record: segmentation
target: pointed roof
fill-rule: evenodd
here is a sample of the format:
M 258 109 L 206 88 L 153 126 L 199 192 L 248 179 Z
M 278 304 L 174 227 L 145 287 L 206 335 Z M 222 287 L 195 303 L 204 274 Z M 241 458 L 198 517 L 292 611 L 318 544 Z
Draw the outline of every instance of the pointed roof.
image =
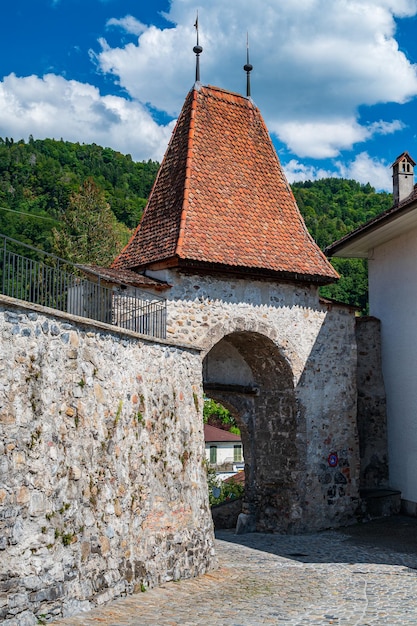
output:
M 406 160 L 412 164 L 412 166 L 415 166 L 416 164 L 409 154 L 408 151 L 405 151 L 398 156 L 394 162 L 391 167 L 393 168 L 398 164 L 404 160 Z
M 250 99 L 217 88 L 196 83 L 187 96 L 141 221 L 130 241 L 113 263 L 113 267 L 140 270 L 149 267 L 188 267 L 272 275 L 293 280 L 314 281 L 322 284 L 335 281 L 339 276 L 308 233 L 278 159 L 260 112 Z

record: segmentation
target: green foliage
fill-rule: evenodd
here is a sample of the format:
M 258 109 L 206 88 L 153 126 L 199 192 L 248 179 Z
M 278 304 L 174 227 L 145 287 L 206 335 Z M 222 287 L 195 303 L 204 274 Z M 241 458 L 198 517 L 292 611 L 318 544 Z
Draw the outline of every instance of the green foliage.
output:
M 209 494 L 209 504 L 211 506 L 242 497 L 244 493 L 244 485 L 233 481 L 226 483 L 217 478 L 215 470 L 206 463 L 207 479 Z M 216 495 L 218 491 L 220 495 Z
M 392 195 L 386 192 L 376 193 L 374 188 L 369 184 L 363 185 L 355 181 L 335 178 L 328 178 L 312 182 L 293 183 L 292 189 L 298 205 L 310 233 L 322 249 L 334 242 L 390 207 L 392 203 Z M 359 307 L 363 313 L 367 312 L 368 293 L 366 261 L 361 259 L 332 259 L 332 263 L 341 276 L 340 280 L 335 284 L 321 288 L 321 295 L 330 298 Z
M 77 262 L 107 264 L 126 242 L 131 229 L 136 228 L 160 165 L 152 161 L 135 163 L 130 156 L 94 144 L 86 145 L 49 139 L 37 140 L 30 136 L 28 142 L 0 138 L 0 232 L 18 240 Z M 391 206 L 393 197 L 387 193 L 377 193 L 370 184 L 363 185 L 355 181 L 335 178 L 329 178 L 292 184 L 292 189 L 309 232 L 322 249 Z M 365 261 L 353 259 L 333 259 L 332 263 L 341 275 L 339 283 L 321 288 L 321 295 L 360 307 L 365 313 L 367 309 L 367 270 Z M 221 424 L 226 415 L 217 413 Z M 205 402 L 205 420 L 210 409 Z
M 385 192 L 377 194 L 370 184 L 363 185 L 353 180 L 334 178 L 327 178 L 312 182 L 308 181 L 293 184 L 292 189 L 298 205 L 310 233 L 322 249 L 391 206 L 392 202 L 392 195 Z
M 208 422 L 210 417 L 215 417 L 220 418 L 223 423 L 230 424 L 235 422 L 229 411 L 224 407 L 220 404 L 209 398 L 205 398 L 204 401 L 203 415 L 204 423 Z
M 102 194 L 117 223 L 131 229 L 137 226 L 159 167 L 159 163 L 151 161 L 136 164 L 131 158 L 113 150 L 95 145 L 83 145 L 50 139 L 34 140 L 31 136 L 28 143 L 0 138 L 0 232 L 18 240 L 38 247 L 48 252 L 52 251 L 52 228 L 59 229 L 73 195 L 77 194 L 87 179 L 91 178 Z
M 128 240 L 128 229 L 119 224 L 105 199 L 104 195 L 92 178 L 88 178 L 83 184 L 78 191 L 71 194 L 67 208 L 62 217 L 61 228 L 53 228 L 53 251 L 60 257 L 75 263 L 91 263 L 105 266 L 109 265 Z
M 73 541 L 74 536 L 73 533 L 63 533 L 62 536 L 62 542 L 64 546 L 66 546 L 70 545 Z
M 203 417 L 203 421 L 213 426 L 227 430 L 237 435 L 240 435 L 240 431 L 234 418 L 228 409 L 211 399 L 204 397 Z

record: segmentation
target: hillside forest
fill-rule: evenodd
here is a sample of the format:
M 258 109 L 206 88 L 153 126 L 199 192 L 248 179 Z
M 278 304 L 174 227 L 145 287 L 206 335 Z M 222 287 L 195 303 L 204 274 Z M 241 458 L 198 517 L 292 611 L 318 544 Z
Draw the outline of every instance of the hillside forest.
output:
M 139 221 L 159 167 L 157 161 L 134 162 L 130 155 L 124 155 L 109 148 L 49 139 L 36 140 L 29 136 L 28 142 L 0 138 L 0 233 L 73 262 L 94 263 L 108 265 L 125 244 Z M 328 178 L 317 181 L 292 184 L 292 188 L 300 210 L 311 234 L 322 249 L 392 205 L 392 195 L 387 193 L 376 193 L 372 186 L 345 179 Z M 322 295 L 359 307 L 363 313 L 367 311 L 367 275 L 365 262 L 357 259 L 335 259 L 331 261 L 341 276 L 339 283 L 322 288 Z

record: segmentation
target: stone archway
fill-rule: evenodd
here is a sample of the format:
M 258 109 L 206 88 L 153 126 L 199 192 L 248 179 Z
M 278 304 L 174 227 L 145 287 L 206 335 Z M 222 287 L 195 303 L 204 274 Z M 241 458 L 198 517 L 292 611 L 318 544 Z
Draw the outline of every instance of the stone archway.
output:
M 231 409 L 240 426 L 245 460 L 246 487 L 243 506 L 247 530 L 256 530 L 262 532 L 295 532 L 302 526 L 303 477 L 305 473 L 305 451 L 306 447 L 305 424 L 298 410 L 294 387 L 294 376 L 288 363 L 275 343 L 263 335 L 255 332 L 239 331 L 226 335 L 207 353 L 203 365 L 203 381 L 206 394 Z

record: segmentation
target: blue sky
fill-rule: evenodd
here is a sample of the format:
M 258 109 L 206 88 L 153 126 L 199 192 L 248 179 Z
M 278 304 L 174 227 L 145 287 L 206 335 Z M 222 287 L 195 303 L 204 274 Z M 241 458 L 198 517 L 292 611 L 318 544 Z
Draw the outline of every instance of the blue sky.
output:
M 161 159 L 183 101 L 194 80 L 195 15 L 199 9 L 202 82 L 245 93 L 245 33 L 249 31 L 252 72 L 252 97 L 261 110 L 289 180 L 315 179 L 325 176 L 342 176 L 391 190 L 390 164 L 406 149 L 417 161 L 417 0 L 257 0 L 207 0 L 201 3 L 187 0 L 16 0 L 2 6 L 2 36 L 0 40 L 0 136 L 19 139 L 52 137 L 112 147 L 137 159 Z

